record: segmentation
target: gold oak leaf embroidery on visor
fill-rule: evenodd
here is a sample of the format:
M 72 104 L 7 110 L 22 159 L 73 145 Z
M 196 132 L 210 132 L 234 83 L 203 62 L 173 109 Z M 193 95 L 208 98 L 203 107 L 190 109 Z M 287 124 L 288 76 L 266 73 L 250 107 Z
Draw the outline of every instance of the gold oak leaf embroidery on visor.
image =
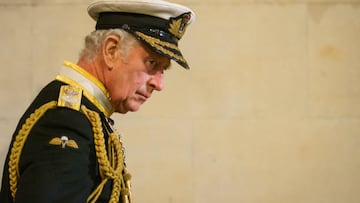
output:
M 56 137 L 51 140 L 50 140 L 49 144 L 53 145 L 57 145 L 62 147 L 64 149 L 66 146 L 69 147 L 76 149 L 78 149 L 79 148 L 77 144 L 74 140 L 68 140 L 70 139 L 66 136 L 62 136 L 60 137 Z
M 163 47 L 167 47 L 169 48 L 180 52 L 179 48 L 175 45 L 167 42 L 162 41 L 159 39 L 149 36 L 146 35 L 140 32 L 135 32 L 136 35 L 140 37 L 147 42 L 152 46 L 165 54 L 176 59 L 185 63 L 186 63 L 186 61 L 183 57 L 168 50 Z

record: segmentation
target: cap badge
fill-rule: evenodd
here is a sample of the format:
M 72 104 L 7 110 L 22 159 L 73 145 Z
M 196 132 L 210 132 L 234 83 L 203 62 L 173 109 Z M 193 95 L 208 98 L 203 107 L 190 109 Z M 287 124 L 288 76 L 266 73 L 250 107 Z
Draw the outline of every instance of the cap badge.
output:
M 185 13 L 177 17 L 173 18 L 170 19 L 169 28 L 169 32 L 179 39 L 184 35 L 185 31 L 189 21 L 190 21 L 191 17 L 191 13 L 189 12 L 190 13 Z

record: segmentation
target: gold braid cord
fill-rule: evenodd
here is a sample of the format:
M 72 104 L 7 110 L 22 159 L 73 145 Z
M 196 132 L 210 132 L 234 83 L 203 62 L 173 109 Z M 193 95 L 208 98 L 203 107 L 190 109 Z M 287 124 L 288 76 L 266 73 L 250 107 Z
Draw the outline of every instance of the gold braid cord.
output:
M 10 156 L 9 161 L 9 178 L 11 194 L 14 200 L 16 195 L 17 187 L 17 182 L 20 175 L 19 170 L 19 162 L 22 150 L 27 138 L 29 134 L 29 133 L 35 124 L 48 109 L 54 108 L 58 105 L 56 101 L 52 101 L 45 104 L 39 108 L 34 111 L 30 116 L 30 117 L 26 119 L 25 123 L 24 123 L 16 136 L 15 140 L 12 147 Z
M 123 203 L 131 203 L 130 185 L 129 183 L 130 179 L 130 175 L 125 171 L 124 162 L 124 158 L 122 150 L 122 146 L 120 141 L 118 137 L 113 133 L 109 133 L 108 144 L 108 154 L 106 150 L 105 142 L 101 120 L 99 114 L 86 108 L 86 107 L 82 105 L 81 110 L 86 116 L 89 120 L 93 128 L 95 149 L 98 163 L 99 163 L 99 169 L 102 179 L 101 183 L 97 187 L 89 196 L 87 200 L 88 203 L 95 203 L 99 197 L 102 191 L 104 186 L 109 179 L 113 180 L 113 185 L 110 198 L 109 203 L 118 203 L 121 195 Z M 122 174 L 124 169 L 125 175 Z
M 104 136 L 101 122 L 99 114 L 86 108 L 85 106 L 81 106 L 81 110 L 86 116 L 92 124 L 94 135 L 94 140 L 97 159 L 102 180 L 95 190 L 88 197 L 87 202 L 93 203 L 96 202 L 100 195 L 104 186 L 109 179 L 113 180 L 113 186 L 110 198 L 109 203 L 118 203 L 120 195 L 123 203 L 131 203 L 130 182 L 131 175 L 126 172 L 124 165 L 124 159 L 121 142 L 117 136 L 113 133 L 109 133 L 108 144 L 110 160 L 106 152 Z M 44 114 L 48 110 L 57 107 L 57 101 L 51 101 L 36 109 L 25 122 L 17 134 L 11 150 L 9 161 L 9 179 L 12 198 L 15 199 L 18 180 L 20 176 L 19 169 L 19 163 L 22 150 L 30 131 L 36 123 Z M 124 176 L 122 173 L 124 170 Z

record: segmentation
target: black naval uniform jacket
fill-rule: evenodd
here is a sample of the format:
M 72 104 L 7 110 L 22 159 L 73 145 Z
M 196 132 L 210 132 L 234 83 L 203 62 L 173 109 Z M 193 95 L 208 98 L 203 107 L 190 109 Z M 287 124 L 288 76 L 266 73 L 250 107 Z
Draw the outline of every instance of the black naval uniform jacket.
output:
M 58 101 L 59 95 L 60 87 L 67 84 L 61 81 L 54 80 L 41 90 L 41 91 L 23 115 L 14 133 L 6 161 L 4 165 L 3 177 L 0 195 L 0 203 L 22 203 L 26 202 L 43 203 L 85 203 L 90 193 L 98 186 L 101 181 L 98 164 L 95 152 L 92 126 L 87 117 L 81 112 L 65 107 L 58 107 L 47 110 L 45 114 L 35 123 L 31 130 L 23 147 L 19 163 L 19 174 L 15 202 L 11 195 L 9 184 L 9 156 L 15 137 L 24 123 L 34 111 L 44 104 L 51 101 Z M 82 94 L 81 104 L 94 111 L 100 114 L 103 130 L 110 127 L 104 114 L 95 104 Z M 79 148 L 50 144 L 51 139 L 62 138 L 60 137 L 65 136 L 70 140 L 76 143 Z M 112 186 L 109 180 L 103 190 L 97 202 L 101 203 L 109 201 Z M 104 130 L 104 134 L 105 140 L 107 140 L 108 132 Z

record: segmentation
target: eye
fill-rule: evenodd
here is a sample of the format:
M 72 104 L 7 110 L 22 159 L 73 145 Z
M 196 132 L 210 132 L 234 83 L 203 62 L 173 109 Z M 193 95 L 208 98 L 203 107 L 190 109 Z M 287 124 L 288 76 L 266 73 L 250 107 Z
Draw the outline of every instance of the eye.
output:
M 170 64 L 166 63 L 167 61 L 163 62 L 165 61 L 160 60 L 157 58 L 152 57 L 148 57 L 145 61 L 145 63 L 149 71 L 154 73 L 159 71 L 163 73 L 163 72 L 169 68 Z
M 146 65 L 152 69 L 154 69 L 156 67 L 157 63 L 155 59 L 150 58 L 146 60 Z
M 154 59 L 150 59 L 149 62 L 150 65 L 154 68 L 157 64 L 157 63 Z
M 146 63 L 147 63 L 147 66 L 150 72 L 153 73 L 157 72 L 160 68 L 159 63 L 156 59 L 150 58 L 149 58 Z

